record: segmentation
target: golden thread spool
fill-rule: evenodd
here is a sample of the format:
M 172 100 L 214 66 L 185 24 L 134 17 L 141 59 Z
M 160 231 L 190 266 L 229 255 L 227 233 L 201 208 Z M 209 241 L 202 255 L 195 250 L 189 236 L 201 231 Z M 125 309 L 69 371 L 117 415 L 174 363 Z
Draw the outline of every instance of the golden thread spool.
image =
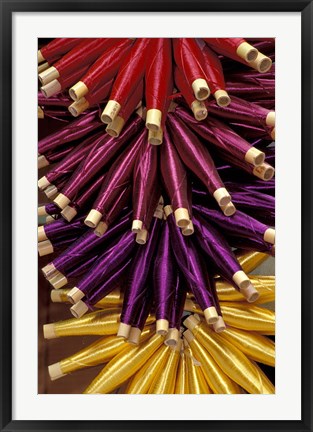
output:
M 80 318 L 74 318 L 50 324 L 44 326 L 44 334 L 46 338 L 50 338 L 70 336 L 95 335 L 103 336 L 106 335 L 113 335 L 117 333 L 119 322 L 120 310 L 115 309 L 111 309 L 107 311 L 102 310 L 88 314 L 87 314 Z
M 200 322 L 192 331 L 195 337 L 212 356 L 221 369 L 234 381 L 243 388 L 250 394 L 261 394 L 265 391 L 267 394 L 267 389 L 264 385 L 259 373 L 252 362 L 238 349 L 227 340 L 212 330 L 204 322 Z
M 262 382 L 264 389 L 262 392 L 262 394 L 275 394 L 275 387 L 273 384 L 259 366 L 256 362 L 252 361 L 257 371 L 258 371 L 259 377 Z
M 268 255 L 264 253 L 254 251 L 248 252 L 244 252 L 240 251 L 240 252 L 236 254 L 237 259 L 242 268 L 245 273 L 249 273 L 256 269 L 261 264 L 268 259 L 269 255 Z
M 125 348 L 128 347 L 128 343 L 123 338 L 119 338 L 115 336 L 109 336 L 96 341 L 90 345 L 76 353 L 62 360 L 58 364 L 58 369 L 65 375 L 78 370 L 108 362 L 115 356 Z M 154 330 L 148 328 L 143 330 L 140 342 L 141 344 L 154 334 Z M 52 380 L 53 376 L 51 376 Z
M 143 344 L 139 346 L 129 345 L 129 348 L 125 349 L 111 360 L 91 383 L 84 392 L 84 394 L 105 394 L 109 393 L 118 387 L 138 371 L 160 346 L 164 340 L 162 336 L 156 334 Z
M 233 345 L 235 346 L 242 352 L 250 359 L 270 366 L 275 366 L 275 343 L 270 339 L 255 332 L 248 332 L 234 328 L 228 327 L 219 335 L 224 339 L 225 339 Z
M 118 289 L 113 291 L 104 297 L 96 303 L 94 307 L 96 308 L 103 309 L 110 305 L 113 305 L 117 307 L 122 305 L 123 301 L 123 293 Z
M 125 392 L 127 394 L 147 394 L 152 383 L 155 378 L 160 372 L 164 367 L 170 353 L 170 348 L 163 344 L 153 355 L 145 364 L 133 377 L 130 381 L 127 388 Z
M 186 368 L 188 383 L 188 390 L 189 394 L 211 394 L 212 392 L 205 378 L 200 365 L 195 363 L 195 359 L 193 357 L 191 349 L 188 346 L 185 350 L 185 358 Z
M 275 314 L 273 311 L 257 306 L 247 304 L 243 304 L 238 302 L 230 303 L 223 302 L 221 305 L 221 309 L 224 321 L 227 325 L 244 330 L 255 331 L 262 334 L 275 335 Z
M 188 374 L 186 361 L 184 353 L 181 353 L 178 368 L 176 379 L 175 390 L 175 394 L 189 394 L 188 383 Z
M 175 385 L 178 366 L 180 358 L 181 338 L 175 347 L 169 347 L 170 353 L 165 366 L 159 375 L 156 376 L 151 385 L 148 392 L 150 394 L 173 394 L 175 390 Z
M 217 364 L 209 353 L 205 349 L 200 343 L 199 341 L 194 338 L 191 332 L 188 329 L 184 334 L 186 337 L 190 346 L 192 352 L 195 357 L 201 364 L 203 374 L 209 386 L 215 394 L 240 394 L 241 390 L 239 386 L 227 376 Z M 187 336 L 188 332 L 191 337 Z
M 253 304 L 261 304 L 273 301 L 275 300 L 275 276 L 269 276 L 249 275 L 249 278 L 254 287 L 258 290 L 259 294 L 259 299 Z M 218 297 L 220 301 L 226 301 L 231 302 L 236 301 L 241 301 L 246 302 L 245 297 L 229 283 L 219 278 L 215 281 L 215 285 Z

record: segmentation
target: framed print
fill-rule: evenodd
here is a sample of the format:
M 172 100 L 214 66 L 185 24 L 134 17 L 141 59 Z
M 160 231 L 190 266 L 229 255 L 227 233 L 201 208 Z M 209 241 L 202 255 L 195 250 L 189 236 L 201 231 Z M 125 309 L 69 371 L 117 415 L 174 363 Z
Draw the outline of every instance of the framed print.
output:
M 312 386 L 311 365 L 311 222 L 312 2 L 207 2 L 191 3 L 47 2 L 19 3 L 2 1 L 2 152 L 1 345 L 1 430 L 10 430 L 192 430 L 312 430 L 311 403 Z

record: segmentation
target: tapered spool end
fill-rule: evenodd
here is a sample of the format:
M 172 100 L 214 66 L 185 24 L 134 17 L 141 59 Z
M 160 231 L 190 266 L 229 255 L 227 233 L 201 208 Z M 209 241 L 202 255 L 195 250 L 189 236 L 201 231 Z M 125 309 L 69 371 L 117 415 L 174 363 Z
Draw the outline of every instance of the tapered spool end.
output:
M 268 181 L 272 179 L 274 175 L 275 171 L 275 170 L 272 166 L 265 162 L 264 163 L 258 166 L 253 169 L 253 174 L 257 177 L 263 180 Z
M 68 374 L 63 374 L 62 369 L 61 371 L 61 366 L 60 362 L 48 366 L 48 370 L 50 377 L 51 381 L 53 381 L 63 377 L 67 375 Z
M 38 75 L 39 80 L 43 86 L 47 84 L 53 80 L 59 78 L 59 73 L 55 67 L 52 66 L 42 72 Z
M 57 79 L 55 79 L 53 80 L 47 84 L 41 87 L 41 91 L 46 98 L 48 98 L 62 91 L 62 87 L 60 83 Z
M 77 211 L 74 207 L 68 206 L 66 206 L 61 212 L 61 216 L 66 220 L 69 222 L 77 215 Z
M 171 205 L 168 205 L 164 207 L 164 212 L 167 218 L 172 212 L 173 214 L 173 209 Z
M 274 127 L 271 132 L 271 137 L 275 142 L 275 138 L 276 134 L 275 131 L 275 127 Z
M 157 130 L 159 131 L 153 131 L 149 130 L 148 137 L 148 142 L 152 145 L 161 145 L 163 141 L 163 133 L 162 129 Z
M 38 119 L 44 119 L 44 112 L 40 106 L 38 106 Z
M 231 201 L 231 197 L 227 190 L 225 190 L 227 189 L 222 187 L 222 188 L 217 189 L 213 194 L 213 196 L 217 202 L 220 207 L 225 206 Z
M 192 331 L 198 324 L 199 326 L 200 320 L 194 315 L 190 315 L 185 319 L 183 323 L 185 327 Z
M 213 95 L 216 100 L 218 106 L 222 107 L 226 107 L 231 103 L 231 99 L 228 94 L 225 90 L 217 90 Z
M 274 245 L 275 243 L 275 229 L 271 228 L 269 228 L 265 231 L 264 236 L 264 240 L 269 243 Z
M 47 187 L 44 191 L 44 192 L 47 197 L 47 198 L 51 199 L 57 195 L 58 191 L 57 187 L 56 186 L 51 184 L 51 185 Z
M 39 226 L 38 229 L 38 242 L 41 242 L 48 239 L 45 232 L 44 226 Z
M 38 71 L 38 75 L 39 74 L 49 68 L 50 66 L 48 62 L 45 62 L 39 65 L 37 71 Z
M 260 165 L 264 162 L 265 158 L 265 154 L 259 150 L 254 147 L 252 147 L 246 152 L 245 157 L 245 161 L 255 166 L 259 166 Z
M 111 136 L 114 137 L 118 137 L 120 134 L 124 126 L 125 122 L 125 121 L 121 116 L 117 116 L 113 121 L 114 122 L 109 123 L 106 128 L 106 132 Z
M 266 125 L 271 127 L 275 127 L 275 123 L 276 119 L 275 111 L 271 111 L 267 114 L 266 121 Z
M 165 336 L 168 332 L 169 328 L 169 324 L 168 320 L 164 319 L 158 319 L 156 322 L 156 333 L 161 334 L 159 335 Z
M 164 340 L 165 345 L 170 346 L 176 346 L 180 338 L 180 331 L 176 328 L 170 328 L 167 333 L 165 341 Z
M 45 61 L 45 59 L 42 54 L 40 49 L 39 51 L 38 49 L 37 56 L 38 64 L 43 63 L 41 62 Z
M 71 104 L 68 108 L 69 112 L 71 113 L 73 117 L 77 117 L 82 113 L 89 108 L 89 103 L 83 96 L 82 98 L 78 100 Z
M 184 228 L 188 226 L 190 222 L 190 218 L 189 214 L 188 209 L 184 208 L 179 208 L 174 211 L 174 214 L 177 227 Z
M 192 332 L 191 330 L 187 329 L 183 334 L 185 338 L 188 343 L 188 344 L 194 340 L 195 338 L 195 337 Z
M 61 193 L 52 201 L 60 208 L 63 209 L 71 202 L 69 198 L 66 197 L 66 196 Z
M 106 223 L 107 222 L 101 221 L 97 226 L 94 231 L 97 236 L 100 237 L 103 235 L 104 235 L 108 228 L 108 224 Z
M 69 89 L 69 94 L 72 100 L 76 101 L 80 99 L 86 95 L 89 91 L 88 87 L 81 81 L 79 81 L 73 86 Z
M 258 55 L 258 50 L 248 43 L 246 42 L 242 42 L 238 47 L 236 51 L 237 55 L 244 60 L 249 63 L 256 59 Z
M 247 289 L 251 283 L 249 278 L 246 274 L 246 273 L 241 270 L 239 271 L 237 271 L 233 276 L 233 280 L 236 285 L 241 289 Z
M 156 109 L 149 109 L 148 111 L 147 109 L 146 120 L 146 128 L 152 131 L 157 131 L 161 128 L 162 113 L 160 110 Z
M 221 210 L 222 210 L 225 216 L 231 216 L 236 212 L 236 208 L 234 204 L 231 202 L 230 202 L 225 206 L 221 206 Z
M 79 318 L 83 316 L 84 314 L 88 312 L 88 307 L 84 302 L 80 300 L 70 308 L 70 310 L 72 314 L 75 318 Z
M 45 176 L 41 177 L 38 181 L 38 187 L 41 191 L 42 190 L 46 188 L 51 185 L 51 184 L 47 178 L 48 177 Z
M 207 117 L 208 113 L 208 112 L 204 103 L 200 101 L 196 100 L 194 101 L 193 101 L 191 105 L 191 109 L 194 115 L 195 119 L 199 121 L 203 120 Z
M 220 316 L 219 315 L 217 322 L 213 324 L 213 328 L 216 333 L 220 333 L 224 331 L 226 329 L 226 325 L 222 317 Z
M 84 222 L 86 225 L 92 228 L 96 228 L 96 227 L 99 223 L 101 220 L 103 215 L 97 210 L 93 209 L 92 209 L 87 216 Z
M 217 322 L 218 320 L 218 315 L 215 307 L 213 306 L 208 308 L 203 311 L 205 319 L 208 324 L 213 324 Z
M 127 339 L 129 338 L 130 331 L 131 329 L 131 325 L 123 323 L 120 323 L 119 326 L 117 334 L 118 337 L 121 337 Z
M 205 80 L 201 78 L 194 80 L 192 84 L 192 88 L 195 96 L 197 100 L 201 101 L 206 99 L 208 98 L 210 94 L 210 90 L 206 80 Z
M 257 70 L 257 71 L 261 73 L 265 73 L 269 71 L 271 68 L 272 64 L 272 60 L 268 57 L 258 52 L 258 55 L 256 59 L 250 62 L 250 66 Z
M 121 108 L 121 105 L 117 102 L 113 100 L 109 100 L 105 108 L 102 113 L 101 117 L 101 121 L 106 124 L 113 122 L 113 121 L 117 116 L 118 115 Z
M 246 289 L 241 289 L 240 291 L 241 293 L 246 299 L 249 303 L 252 303 L 258 300 L 259 296 L 259 293 L 251 283 Z
M 38 216 L 46 216 L 47 214 L 45 206 L 43 205 L 44 206 L 39 206 L 38 209 Z
M 50 324 L 45 324 L 43 327 L 43 334 L 45 339 L 53 339 L 57 337 L 56 332 L 55 334 L 54 324 L 52 323 Z
M 67 285 L 68 281 L 67 279 L 62 273 L 58 272 L 54 276 L 49 279 L 50 284 L 56 289 L 56 290 L 61 288 L 66 285 Z
M 141 335 L 142 331 L 139 328 L 135 327 L 131 327 L 130 332 L 129 331 L 128 343 L 135 345 L 139 345 Z
M 142 245 L 146 244 L 148 236 L 148 231 L 145 229 L 143 229 L 137 233 L 136 238 L 136 243 Z
M 164 217 L 163 204 L 158 204 L 156 208 L 153 216 L 157 218 L 162 220 Z
M 142 230 L 143 226 L 143 222 L 140 220 L 133 220 L 132 225 L 132 232 L 137 233 L 138 233 Z
M 45 278 L 49 280 L 57 271 L 58 273 L 58 271 L 52 263 L 50 263 L 48 264 L 42 268 L 42 272 Z
M 38 169 L 41 169 L 49 165 L 50 164 L 49 162 L 44 155 L 40 155 L 39 157 L 38 155 Z
M 189 236 L 193 234 L 194 232 L 194 226 L 191 220 L 190 222 L 187 226 L 182 229 L 182 234 L 185 236 Z
M 76 287 L 75 287 L 71 289 L 67 296 L 68 296 L 69 301 L 73 304 L 75 304 L 77 303 L 85 296 L 83 292 Z
M 40 257 L 47 255 L 52 254 L 54 250 L 52 243 L 48 240 L 46 240 L 39 243 L 38 244 L 38 252 Z

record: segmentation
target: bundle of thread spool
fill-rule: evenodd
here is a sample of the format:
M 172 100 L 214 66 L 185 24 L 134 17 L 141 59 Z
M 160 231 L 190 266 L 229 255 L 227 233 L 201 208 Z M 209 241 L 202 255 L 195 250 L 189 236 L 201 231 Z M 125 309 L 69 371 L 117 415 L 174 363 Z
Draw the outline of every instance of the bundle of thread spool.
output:
M 177 394 L 274 393 L 274 387 L 263 366 L 274 366 L 274 312 L 262 305 L 275 301 L 275 277 L 248 274 L 275 252 L 274 216 L 275 212 L 274 166 L 275 158 L 274 39 L 215 38 L 205 39 L 167 39 L 59 38 L 41 46 L 38 55 L 40 89 L 38 94 L 39 140 L 38 149 L 39 187 L 52 202 L 38 206 L 38 213 L 46 222 L 38 228 L 39 256 L 51 255 L 50 262 L 42 267 L 42 272 L 51 285 L 51 301 L 69 304 L 69 319 L 44 325 L 44 335 L 46 339 L 97 335 L 99 339 L 75 354 L 49 366 L 50 378 L 55 380 L 81 369 L 103 364 L 103 368 L 83 393 L 156 393 Z

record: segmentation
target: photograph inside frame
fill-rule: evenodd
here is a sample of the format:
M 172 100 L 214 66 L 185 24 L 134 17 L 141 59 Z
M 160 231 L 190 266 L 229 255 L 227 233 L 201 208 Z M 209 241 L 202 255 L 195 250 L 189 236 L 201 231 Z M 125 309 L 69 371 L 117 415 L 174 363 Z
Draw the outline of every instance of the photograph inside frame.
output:
M 56 38 L 38 40 L 38 245 L 39 263 L 38 286 L 38 394 L 275 394 L 275 38 Z

